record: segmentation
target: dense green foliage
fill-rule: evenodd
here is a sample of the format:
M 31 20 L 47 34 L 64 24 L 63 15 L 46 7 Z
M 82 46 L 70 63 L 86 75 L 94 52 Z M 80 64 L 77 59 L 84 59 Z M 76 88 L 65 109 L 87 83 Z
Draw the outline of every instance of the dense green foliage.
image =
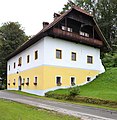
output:
M 17 22 L 6 22 L 8 23 L 4 23 L 0 28 L 0 76 L 2 79 L 6 79 L 6 57 L 10 54 L 15 50 L 23 43 L 28 39 L 28 35 L 27 37 L 26 35 L 20 24 Z
M 109 69 L 104 73 L 100 75 L 93 81 L 83 86 L 80 86 L 80 94 L 79 96 L 83 97 L 81 96 L 87 97 L 96 98 L 100 99 L 105 100 L 117 101 L 117 68 L 111 68 Z M 69 89 L 59 89 L 61 90 L 56 90 L 51 92 L 51 93 L 55 93 L 61 95 L 69 95 Z
M 80 94 L 80 91 L 79 86 L 75 86 L 77 87 L 73 87 L 69 89 L 69 96 L 74 97 Z
M 112 52 L 108 53 L 105 53 L 102 59 L 103 63 L 106 68 L 113 67 L 117 67 L 117 52 Z
M 0 119 L 3 120 L 78 120 L 78 118 L 68 116 L 59 114 L 49 111 L 38 109 L 36 107 L 32 107 L 27 105 L 17 103 L 9 101 L 1 100 L 0 98 Z

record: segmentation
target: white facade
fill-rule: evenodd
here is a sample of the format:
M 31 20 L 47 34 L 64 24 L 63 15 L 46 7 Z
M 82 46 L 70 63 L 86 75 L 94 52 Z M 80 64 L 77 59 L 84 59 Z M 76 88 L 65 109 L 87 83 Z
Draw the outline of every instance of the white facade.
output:
M 34 44 L 20 53 L 15 56 L 9 60 L 7 66 L 8 74 L 12 74 L 18 72 L 19 72 L 33 68 L 44 65 L 49 66 L 55 66 L 64 67 L 77 68 L 89 70 L 99 70 L 100 72 L 101 73 L 105 71 L 103 66 L 101 62 L 100 55 L 100 49 L 77 43 L 67 41 L 56 38 L 49 37 L 45 37 Z M 56 49 L 62 50 L 62 59 L 56 59 Z M 87 61 L 87 55 L 92 56 L 93 56 L 93 64 L 88 64 Z M 71 52 L 75 52 L 76 54 L 76 61 L 72 61 L 71 58 Z M 18 66 L 18 61 L 19 57 L 22 57 L 22 67 Z M 38 51 L 38 59 L 36 60 L 34 60 L 34 54 L 37 49 Z M 28 64 L 27 61 L 27 55 L 30 55 L 30 61 Z M 14 61 L 16 63 L 16 67 L 14 70 Z M 10 69 L 13 69 L 9 71 L 9 66 L 10 64 Z

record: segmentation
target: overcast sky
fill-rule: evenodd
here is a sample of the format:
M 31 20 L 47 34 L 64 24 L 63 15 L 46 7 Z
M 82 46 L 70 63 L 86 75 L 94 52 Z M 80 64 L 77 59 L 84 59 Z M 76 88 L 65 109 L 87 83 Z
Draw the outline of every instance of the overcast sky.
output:
M 53 13 L 56 12 L 61 11 L 64 5 L 65 4 L 66 4 L 68 0 L 0 0 L 0 25 L 1 27 L 2 23 L 10 21 L 13 22 L 19 22 L 25 30 L 26 34 L 29 35 L 34 35 L 42 29 L 42 23 L 43 21 L 48 22 L 52 22 L 53 20 Z

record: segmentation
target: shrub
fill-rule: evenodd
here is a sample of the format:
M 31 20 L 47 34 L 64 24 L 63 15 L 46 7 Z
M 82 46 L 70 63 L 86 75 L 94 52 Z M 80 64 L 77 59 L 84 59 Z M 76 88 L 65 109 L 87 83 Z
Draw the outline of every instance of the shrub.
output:
M 78 95 L 79 95 L 80 91 L 79 86 L 75 86 L 77 87 L 73 87 L 69 89 L 69 95 L 70 97 L 74 97 Z

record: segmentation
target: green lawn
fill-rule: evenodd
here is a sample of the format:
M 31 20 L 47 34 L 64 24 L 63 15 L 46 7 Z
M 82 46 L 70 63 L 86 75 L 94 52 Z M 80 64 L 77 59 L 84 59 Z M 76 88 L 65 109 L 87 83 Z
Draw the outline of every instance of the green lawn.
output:
M 117 68 L 111 68 L 109 69 L 105 72 L 105 73 L 98 76 L 98 78 L 97 78 L 92 82 L 83 86 L 80 87 L 80 96 L 84 96 L 98 98 L 106 100 L 117 101 Z M 59 90 L 55 90 L 54 93 L 63 94 L 68 94 L 69 92 L 69 90 L 67 89 L 63 89 Z
M 14 102 L 1 99 L 0 100 L 0 120 L 78 120 L 80 119 L 71 116 L 63 115 L 59 114 L 55 112 L 43 110 L 42 109 L 38 109 L 35 107 L 34 107 L 27 105 L 22 104 Z

